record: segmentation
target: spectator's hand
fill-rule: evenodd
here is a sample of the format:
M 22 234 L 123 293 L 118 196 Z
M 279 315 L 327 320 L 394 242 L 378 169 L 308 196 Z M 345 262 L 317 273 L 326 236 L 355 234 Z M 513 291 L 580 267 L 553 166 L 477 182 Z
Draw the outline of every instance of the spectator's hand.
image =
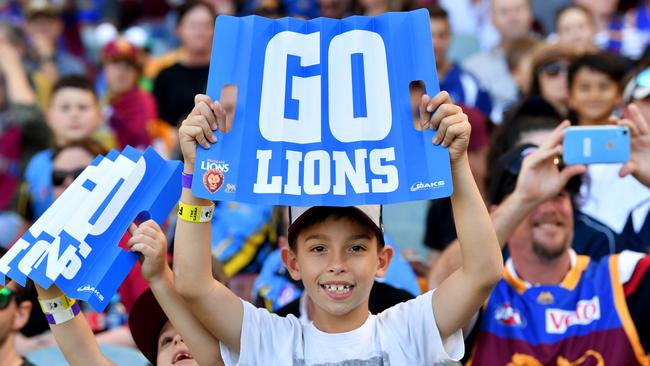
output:
M 184 158 L 186 170 L 194 165 L 198 143 L 204 148 L 208 148 L 218 140 L 212 131 L 218 130 L 222 132 L 226 132 L 230 130 L 231 122 L 227 121 L 225 111 L 217 100 L 213 102 L 209 96 L 198 93 L 195 97 L 195 105 L 192 111 L 184 121 L 179 129 L 179 141 L 182 153 Z
M 536 205 L 559 194 L 565 187 L 568 181 L 575 176 L 583 173 L 587 170 L 585 165 L 567 165 L 564 169 L 560 170 L 556 164 L 556 158 L 562 154 L 562 144 L 564 133 L 564 129 L 570 125 L 569 121 L 564 121 L 554 129 L 545 142 L 534 152 L 524 158 L 517 181 L 515 191 L 524 202 L 531 203 Z
M 627 118 L 621 119 L 614 118 L 613 121 L 619 125 L 628 127 L 631 134 L 631 153 L 630 160 L 620 169 L 619 174 L 622 177 L 631 174 L 641 183 L 650 188 L 650 125 L 636 105 L 632 103 L 626 107 L 624 115 Z
M 449 149 L 450 159 L 452 166 L 462 158 L 467 152 L 471 130 L 471 126 L 466 115 L 459 106 L 452 104 L 449 94 L 445 91 L 442 91 L 432 98 L 425 94 L 422 97 L 420 107 L 420 124 L 423 129 L 430 128 L 438 131 L 432 142 L 440 145 Z
M 152 220 L 148 220 L 139 226 L 132 224 L 129 228 L 130 238 L 126 245 L 133 251 L 143 254 L 142 269 L 142 276 L 150 283 L 162 278 L 166 270 L 170 270 L 167 261 L 167 240 L 164 233 L 156 222 Z

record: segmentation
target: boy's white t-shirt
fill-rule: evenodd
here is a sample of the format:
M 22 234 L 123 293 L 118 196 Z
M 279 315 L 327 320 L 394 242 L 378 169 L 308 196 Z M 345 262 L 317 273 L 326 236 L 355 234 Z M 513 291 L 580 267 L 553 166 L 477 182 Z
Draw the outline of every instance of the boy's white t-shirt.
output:
M 328 366 L 431 365 L 450 360 L 458 360 L 464 355 L 464 343 L 461 329 L 442 341 L 433 314 L 431 302 L 432 290 L 411 300 L 394 306 L 377 315 L 370 315 L 362 326 L 350 332 L 333 334 L 320 331 L 312 323 L 304 325 L 294 316 L 281 317 L 243 301 L 244 308 L 240 349 L 239 354 L 233 352 L 224 345 L 220 344 L 222 357 L 226 365 L 278 365 L 311 366 L 319 365 Z

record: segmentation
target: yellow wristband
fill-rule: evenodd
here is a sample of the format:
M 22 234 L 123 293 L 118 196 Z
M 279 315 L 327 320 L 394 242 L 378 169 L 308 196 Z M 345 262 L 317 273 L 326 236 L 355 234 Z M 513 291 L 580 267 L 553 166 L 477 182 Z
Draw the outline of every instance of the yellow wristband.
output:
M 201 206 L 186 204 L 180 201 L 179 200 L 178 207 L 178 217 L 185 221 L 199 223 L 203 223 L 210 222 L 212 218 L 214 209 L 214 203 L 210 206 Z

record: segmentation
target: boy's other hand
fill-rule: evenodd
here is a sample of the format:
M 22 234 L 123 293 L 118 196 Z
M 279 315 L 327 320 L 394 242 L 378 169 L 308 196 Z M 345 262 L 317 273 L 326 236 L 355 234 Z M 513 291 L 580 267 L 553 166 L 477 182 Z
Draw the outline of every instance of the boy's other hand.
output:
M 183 122 L 179 130 L 179 141 L 185 164 L 185 172 L 192 173 L 198 144 L 205 148 L 209 148 L 217 139 L 213 132 L 217 130 L 224 132 L 229 131 L 231 122 L 227 121 L 225 111 L 217 100 L 213 102 L 209 96 L 198 93 L 195 97 L 195 105 L 192 111 Z
M 650 125 L 643 115 L 638 106 L 633 103 L 625 107 L 624 119 L 615 119 L 612 121 L 618 124 L 618 125 L 628 127 L 631 135 L 630 160 L 620 169 L 619 174 L 622 177 L 631 174 L 641 183 L 650 188 Z
M 157 223 L 151 219 L 138 226 L 132 223 L 129 228 L 130 238 L 126 245 L 132 251 L 141 253 L 143 255 L 142 264 L 142 276 L 150 283 L 151 283 L 163 277 L 166 269 L 170 270 L 167 261 L 167 240 L 163 232 Z
M 466 115 L 459 106 L 452 104 L 449 94 L 445 91 L 442 91 L 432 98 L 425 94 L 422 97 L 420 107 L 420 124 L 423 129 L 430 128 L 438 131 L 432 142 L 443 147 L 448 147 L 452 166 L 462 158 L 466 153 L 469 143 L 471 131 L 471 126 Z

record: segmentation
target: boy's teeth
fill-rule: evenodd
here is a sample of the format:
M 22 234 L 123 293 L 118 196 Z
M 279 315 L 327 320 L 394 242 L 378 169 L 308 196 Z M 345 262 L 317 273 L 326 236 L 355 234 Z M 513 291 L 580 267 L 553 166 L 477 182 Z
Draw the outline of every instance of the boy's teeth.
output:
M 333 292 L 338 292 L 340 293 L 349 291 L 350 287 L 347 285 L 325 285 L 326 290 Z

